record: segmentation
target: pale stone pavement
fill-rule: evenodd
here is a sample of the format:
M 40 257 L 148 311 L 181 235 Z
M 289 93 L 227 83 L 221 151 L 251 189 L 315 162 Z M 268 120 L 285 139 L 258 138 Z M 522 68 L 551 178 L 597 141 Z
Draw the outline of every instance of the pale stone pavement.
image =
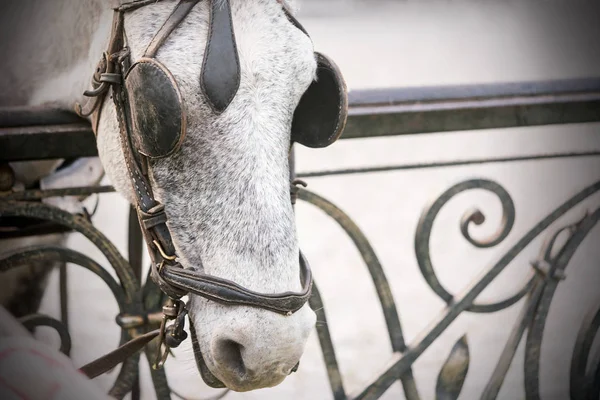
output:
M 311 34 L 316 48 L 337 60 L 351 89 L 572 78 L 598 75 L 600 60 L 596 7 L 591 2 L 543 1 L 396 1 L 311 1 L 305 1 L 299 18 Z M 369 237 L 389 279 L 408 343 L 413 342 L 445 306 L 430 290 L 419 272 L 414 253 L 414 232 L 423 208 L 454 183 L 473 178 L 487 178 L 500 184 L 511 194 L 516 206 L 516 222 L 510 235 L 499 245 L 490 249 L 475 249 L 464 240 L 459 229 L 460 218 L 471 206 L 479 206 L 489 219 L 471 232 L 480 239 L 495 232 L 500 223 L 500 202 L 491 194 L 475 191 L 458 196 L 437 216 L 432 239 L 432 261 L 443 285 L 456 294 L 494 262 L 540 220 L 568 198 L 598 178 L 600 158 L 510 163 L 309 179 L 309 188 L 345 209 Z M 302 203 L 296 208 L 301 245 L 311 263 L 325 303 L 330 328 L 348 392 L 359 390 L 386 366 L 391 355 L 388 337 L 368 273 L 352 244 L 335 223 L 313 207 Z M 512 155 L 599 149 L 600 124 L 575 125 L 437 134 L 383 139 L 342 141 L 325 150 L 297 149 L 298 171 Z M 597 226 L 576 254 L 554 299 L 542 348 L 541 382 L 543 399 L 568 399 L 568 372 L 576 334 L 587 308 L 600 300 L 597 288 L 600 231 Z M 464 314 L 415 362 L 413 371 L 422 399 L 434 399 L 438 372 L 454 343 L 466 333 L 472 360 L 460 400 L 478 398 L 493 370 L 523 301 L 496 314 Z M 115 348 L 118 342 L 118 330 L 114 320 L 118 308 L 98 277 L 70 266 L 70 307 L 74 362 L 79 366 Z M 276 388 L 241 394 L 231 393 L 225 399 L 331 399 L 327 378 L 316 336 L 313 332 L 298 372 Z M 171 385 L 184 396 L 195 399 L 218 393 L 204 385 L 195 368 L 190 344 L 186 342 L 166 364 Z M 528 262 L 536 256 L 546 235 L 535 239 L 480 297 L 480 301 L 503 298 L 521 288 L 531 270 Z M 117 194 L 103 195 L 94 223 L 126 254 L 127 205 Z M 498 398 L 510 400 L 523 398 L 523 342 Z M 98 252 L 79 236 L 71 238 L 72 246 L 105 262 Z M 42 311 L 58 316 L 57 296 L 54 289 L 46 296 Z M 144 362 L 142 380 L 143 399 L 153 399 L 147 366 Z M 401 386 L 396 382 L 383 399 L 404 399 Z M 553 225 L 573 222 L 584 210 L 580 206 Z M 110 387 L 117 371 L 96 380 L 104 389 Z M 589 208 L 598 207 L 600 195 L 583 204 Z

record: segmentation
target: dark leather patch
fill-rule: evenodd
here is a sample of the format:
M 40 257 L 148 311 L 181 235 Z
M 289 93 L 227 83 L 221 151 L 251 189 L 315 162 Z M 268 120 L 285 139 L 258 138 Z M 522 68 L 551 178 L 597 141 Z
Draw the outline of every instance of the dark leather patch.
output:
M 329 58 L 320 53 L 315 53 L 318 62 L 317 73 L 317 78 L 309 87 L 301 99 L 295 111 L 292 124 L 292 140 L 305 146 L 313 148 L 320 148 L 328 146 L 337 140 L 341 135 L 346 123 L 348 110 L 347 89 L 344 79 L 336 64 Z
M 134 149 L 140 153 L 150 158 L 162 158 L 170 155 L 179 149 L 184 138 L 186 129 L 186 122 L 181 95 L 174 78 L 164 66 L 154 59 L 143 58 L 131 67 L 125 78 L 125 86 L 129 104 L 131 125 L 130 138 Z
M 209 31 L 209 35 L 206 47 L 201 75 L 201 88 L 208 103 L 215 112 L 220 113 L 226 109 L 233 99 L 239 87 L 240 81 L 240 67 L 235 38 L 233 30 L 229 0 L 212 0 L 211 5 Z

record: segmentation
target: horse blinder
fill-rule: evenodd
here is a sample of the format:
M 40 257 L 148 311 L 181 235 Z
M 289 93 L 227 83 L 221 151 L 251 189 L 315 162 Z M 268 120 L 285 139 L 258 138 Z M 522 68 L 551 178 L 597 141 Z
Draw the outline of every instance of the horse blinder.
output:
M 186 128 L 186 121 L 181 94 L 175 80 L 167 68 L 155 59 L 144 58 L 132 65 L 125 78 L 125 85 L 128 101 L 129 112 L 132 128 L 129 133 L 132 143 L 138 152 L 149 158 L 154 159 L 167 157 L 179 149 L 185 136 Z
M 312 148 L 321 148 L 329 146 L 341 136 L 346 123 L 348 110 L 347 89 L 345 81 L 337 65 L 328 57 L 318 52 L 314 54 L 317 59 L 317 78 L 312 83 L 302 97 L 295 111 L 292 124 L 291 137 L 293 141 Z

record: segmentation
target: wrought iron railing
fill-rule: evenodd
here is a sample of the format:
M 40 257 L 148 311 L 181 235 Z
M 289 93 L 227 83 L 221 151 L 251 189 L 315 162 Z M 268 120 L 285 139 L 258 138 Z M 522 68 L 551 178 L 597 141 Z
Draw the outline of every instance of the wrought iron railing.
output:
M 412 343 L 405 342 L 395 302 L 383 268 L 366 236 L 346 213 L 326 199 L 306 189 L 299 189 L 298 198 L 321 209 L 347 233 L 359 251 L 372 278 L 388 330 L 391 348 L 389 360 L 380 360 L 385 369 L 356 393 L 347 394 L 327 322 L 326 310 L 316 284 L 310 302 L 321 323 L 316 327 L 334 399 L 376 399 L 385 393 L 395 381 L 401 381 L 407 400 L 421 399 L 412 371 L 413 364 L 461 313 L 493 313 L 507 308 L 524 299 L 524 305 L 481 398 L 496 399 L 520 343 L 525 336 L 525 394 L 527 399 L 539 399 L 540 348 L 547 317 L 556 291 L 574 254 L 600 218 L 600 205 L 557 229 L 549 229 L 557 220 L 600 191 L 600 180 L 590 183 L 539 221 L 490 267 L 458 294 L 451 293 L 438 279 L 430 255 L 430 238 L 436 217 L 445 205 L 459 194 L 477 189 L 489 192 L 498 198 L 502 205 L 501 227 L 494 235 L 483 240 L 472 237 L 468 227 L 482 224 L 486 217 L 478 210 L 466 212 L 460 223 L 462 235 L 472 245 L 479 248 L 493 248 L 506 240 L 515 222 L 515 205 L 507 190 L 492 180 L 477 178 L 455 183 L 423 210 L 414 237 L 414 249 L 420 270 L 429 288 L 448 305 Z M 600 80 L 570 81 L 352 92 L 350 116 L 343 138 L 351 138 L 600 121 Z M 117 275 L 117 281 L 96 261 L 72 249 L 42 246 L 15 250 L 0 257 L 0 272 L 37 260 L 57 261 L 79 265 L 97 274 L 110 289 L 119 306 L 117 321 L 122 328 L 121 343 L 158 327 L 161 308 L 165 298 L 151 280 L 142 278 L 142 242 L 135 214 L 130 214 L 129 263 L 108 239 L 94 227 L 89 215 L 74 215 L 35 200 L 55 196 L 80 196 L 113 191 L 112 187 L 88 187 L 0 193 L 0 218 L 31 218 L 49 222 L 58 231 L 79 231 L 100 250 Z M 89 124 L 69 114 L 37 109 L 0 109 L 0 162 L 91 156 L 97 155 Z M 592 356 L 592 347 L 600 326 L 600 304 L 588 311 L 579 332 L 571 362 L 570 387 L 572 400 L 597 399 L 600 393 L 600 361 Z M 549 235 L 532 267 L 530 276 L 514 294 L 494 303 L 476 303 L 476 299 L 513 260 L 535 239 L 544 233 Z M 514 157 L 477 159 L 312 172 L 297 175 L 302 178 L 398 170 L 559 158 L 598 157 L 597 151 L 561 152 Z M 469 367 L 469 348 L 464 336 L 454 345 L 438 376 L 436 393 L 437 399 L 456 399 L 460 393 Z M 66 306 L 66 270 L 61 268 L 61 321 L 37 314 L 21 320 L 29 328 L 44 325 L 56 328 L 62 340 L 62 351 L 68 355 L 70 347 Z M 120 399 L 132 391 L 138 397 L 138 355 L 124 363 L 109 394 Z M 157 398 L 166 399 L 172 395 L 163 369 L 151 371 Z M 146 348 L 146 356 L 152 361 L 157 348 L 153 343 Z

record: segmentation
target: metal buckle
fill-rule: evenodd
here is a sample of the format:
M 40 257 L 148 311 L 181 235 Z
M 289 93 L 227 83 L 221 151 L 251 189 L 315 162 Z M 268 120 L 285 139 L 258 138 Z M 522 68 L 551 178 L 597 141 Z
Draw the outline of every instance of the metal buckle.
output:
M 159 242 L 157 240 L 153 240 L 153 244 L 155 245 L 161 256 L 164 260 L 172 261 L 176 260 L 177 256 L 175 255 L 170 256 L 166 254 Z
M 161 323 L 156 360 L 151 367 L 155 370 L 159 369 L 163 367 L 172 349 L 177 347 L 187 338 L 187 334 L 184 329 L 185 327 L 185 318 L 187 314 L 187 309 L 184 302 L 180 300 L 169 299 L 163 308 L 163 318 Z M 167 327 L 168 320 L 175 320 L 174 324 Z
M 165 348 L 164 353 L 162 350 L 165 335 L 166 325 L 168 319 L 167 315 L 163 315 L 163 319 L 161 323 L 160 332 L 159 336 L 158 343 L 157 355 L 154 363 L 152 367 L 155 371 L 163 367 L 167 359 L 170 352 L 170 348 L 168 347 Z

